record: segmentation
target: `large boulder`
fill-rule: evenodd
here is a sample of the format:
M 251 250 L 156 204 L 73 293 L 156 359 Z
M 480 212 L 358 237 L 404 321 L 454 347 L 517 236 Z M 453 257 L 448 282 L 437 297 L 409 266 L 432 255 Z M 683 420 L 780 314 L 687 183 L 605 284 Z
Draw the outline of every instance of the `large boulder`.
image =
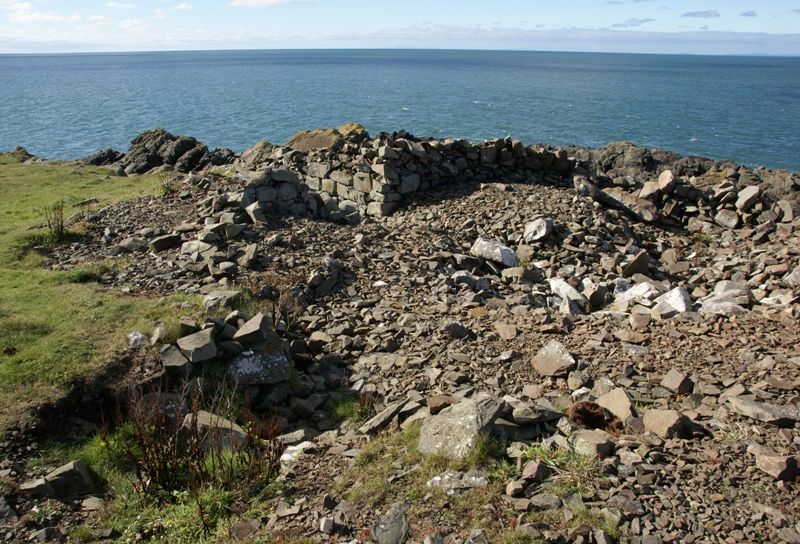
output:
M 488 397 L 479 397 L 463 401 L 443 410 L 438 414 L 427 419 L 422 425 L 419 442 L 419 451 L 424 454 L 440 454 L 455 459 L 463 459 L 467 457 L 483 435 L 487 433 L 497 416 L 500 408 L 500 403 Z

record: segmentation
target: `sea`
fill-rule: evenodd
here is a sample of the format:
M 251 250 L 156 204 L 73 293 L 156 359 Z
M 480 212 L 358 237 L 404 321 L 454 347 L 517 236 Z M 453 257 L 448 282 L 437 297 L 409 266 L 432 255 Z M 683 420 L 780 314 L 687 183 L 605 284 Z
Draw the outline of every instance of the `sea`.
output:
M 617 140 L 748 165 L 800 171 L 800 58 L 446 50 L 251 50 L 37 55 L 0 55 L 0 151 L 20 145 L 39 156 L 54 159 L 75 159 L 105 148 L 126 150 L 132 137 L 149 128 L 162 127 L 176 134 L 189 134 L 212 147 L 228 147 L 240 152 L 262 139 L 281 144 L 298 130 L 359 122 L 372 134 L 405 130 L 418 136 L 463 138 L 475 141 L 509 136 L 529 144 L 600 146 Z

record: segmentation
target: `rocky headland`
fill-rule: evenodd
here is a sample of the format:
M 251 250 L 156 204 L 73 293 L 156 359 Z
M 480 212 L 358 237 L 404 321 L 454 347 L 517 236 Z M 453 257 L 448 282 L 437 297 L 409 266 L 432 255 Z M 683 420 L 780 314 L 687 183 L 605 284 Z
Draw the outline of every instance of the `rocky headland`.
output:
M 98 262 L 117 263 L 98 282 L 124 293 L 159 296 L 177 292 L 201 296 L 209 316 L 182 319 L 178 336 L 167 339 L 164 329 L 130 332 L 130 348 L 139 380 L 169 384 L 158 394 L 175 396 L 213 363 L 237 389 L 254 415 L 273 421 L 283 451 L 281 476 L 293 493 L 275 498 L 259 516 L 240 510 L 229 530 L 232 539 L 253 539 L 288 533 L 326 542 L 374 541 L 384 544 L 408 542 L 800 542 L 800 243 L 800 176 L 617 143 L 599 149 L 536 147 L 509 139 L 485 142 L 421 139 L 403 132 L 372 137 L 356 124 L 338 128 L 300 133 L 284 146 L 261 142 L 247 151 L 211 150 L 192 138 L 155 130 L 139 135 L 125 154 L 108 149 L 84 160 L 122 175 L 163 172 L 163 194 L 119 203 L 80 214 L 87 227 L 80 240 L 46 251 L 47 266 L 60 271 Z M 17 520 L 44 498 L 60 495 L 48 482 L 69 473 L 87 479 L 75 465 L 37 481 L 29 469 L 10 467 L 3 472 L 16 486 L 0 509 L 10 539 L 29 537 Z M 340 419 L 332 413 L 349 394 L 357 396 L 368 416 Z M 458 465 L 489 439 L 494 447 L 492 462 L 481 466 Z M 226 430 L 226 448 L 248 437 L 236 423 L 212 418 L 210 425 Z M 429 478 L 429 456 L 454 461 Z M 412 437 L 402 448 L 395 436 Z M 100 495 L 93 487 L 77 495 Z

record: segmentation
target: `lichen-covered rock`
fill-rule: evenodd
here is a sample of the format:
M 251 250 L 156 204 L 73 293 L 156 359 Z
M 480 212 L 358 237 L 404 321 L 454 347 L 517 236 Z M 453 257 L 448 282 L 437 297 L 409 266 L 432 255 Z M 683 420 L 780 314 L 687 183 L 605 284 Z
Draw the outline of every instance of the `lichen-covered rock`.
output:
M 463 459 L 467 457 L 483 434 L 487 433 L 489 428 L 494 421 L 501 405 L 495 400 L 487 397 L 480 397 L 472 399 L 463 400 L 459 403 L 443 410 L 438 414 L 427 419 L 421 427 L 419 443 L 419 451 L 424 454 L 440 454 L 455 459 Z

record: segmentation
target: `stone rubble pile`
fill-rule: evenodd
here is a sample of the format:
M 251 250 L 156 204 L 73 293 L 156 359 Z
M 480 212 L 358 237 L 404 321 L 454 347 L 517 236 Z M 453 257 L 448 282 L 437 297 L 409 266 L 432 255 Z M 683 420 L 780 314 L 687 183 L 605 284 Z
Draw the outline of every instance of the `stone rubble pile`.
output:
M 379 511 L 330 497 L 331 474 L 344 473 L 367 442 L 382 432 L 420 425 L 419 452 L 464 458 L 485 434 L 504 440 L 504 458 L 520 469 L 485 506 L 498 519 L 504 511 L 530 537 L 551 542 L 610 542 L 606 530 L 581 526 L 566 532 L 529 518 L 538 513 L 592 511 L 632 542 L 800 541 L 800 508 L 796 485 L 800 438 L 800 327 L 800 223 L 797 176 L 614 144 L 600 150 L 534 148 L 509 140 L 482 142 L 419 140 L 403 133 L 373 137 L 354 129 L 304 133 L 284 147 L 262 142 L 227 165 L 180 177 L 172 194 L 113 205 L 94 214 L 84 239 L 50 254 L 50 267 L 67 269 L 105 258 L 122 265 L 100 278 L 102 283 L 145 293 L 199 292 L 210 317 L 201 324 L 185 319 L 178 341 L 160 348 L 162 368 L 177 381 L 190 380 L 217 364 L 259 414 L 281 421 L 288 477 L 303 496 L 291 504 L 281 502 L 267 519 L 242 521 L 248 535 L 284 529 L 327 540 L 356 537 L 365 528 L 384 541 L 424 540 L 417 513 L 403 503 L 402 481 L 416 469 L 397 461 L 389 478 L 394 493 Z M 600 473 L 595 486 L 579 494 L 553 492 L 562 475 L 549 463 L 524 457 L 531 447 L 595 457 Z M 287 323 L 240 311 L 242 285 L 256 297 L 271 291 L 276 276 L 296 284 L 299 305 L 295 322 Z M 454 497 L 491 488 L 492 474 L 448 470 L 426 484 Z M 418 508 L 448 542 L 486 542 L 486 534 L 455 523 L 439 510 L 426 510 L 424 496 Z M 365 421 L 337 422 L 329 414 L 346 390 L 374 403 L 374 414 Z

